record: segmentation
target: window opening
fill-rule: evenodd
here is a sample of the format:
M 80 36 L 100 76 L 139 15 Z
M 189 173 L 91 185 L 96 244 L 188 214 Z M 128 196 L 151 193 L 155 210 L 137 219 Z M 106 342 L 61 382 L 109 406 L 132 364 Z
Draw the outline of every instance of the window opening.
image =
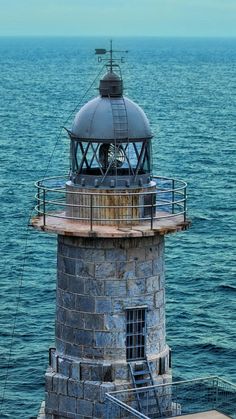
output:
M 127 361 L 132 361 L 141 359 L 145 359 L 146 355 L 145 345 L 146 341 L 146 308 L 137 308 L 133 309 L 126 309 L 126 351 Z

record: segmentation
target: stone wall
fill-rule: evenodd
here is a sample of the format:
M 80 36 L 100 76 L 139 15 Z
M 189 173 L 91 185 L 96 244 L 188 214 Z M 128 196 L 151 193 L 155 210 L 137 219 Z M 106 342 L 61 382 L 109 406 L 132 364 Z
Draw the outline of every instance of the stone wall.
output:
M 58 272 L 56 326 L 55 330 L 56 340 L 56 348 L 52 353 L 50 366 L 46 374 L 46 418 L 105 418 L 104 396 L 106 392 L 132 387 L 128 365 L 126 359 L 126 309 L 130 307 L 147 306 L 147 326 L 146 351 L 155 383 L 162 383 L 170 380 L 169 361 L 169 349 L 165 341 L 164 243 L 164 236 L 118 239 L 80 238 L 75 237 L 58 236 Z

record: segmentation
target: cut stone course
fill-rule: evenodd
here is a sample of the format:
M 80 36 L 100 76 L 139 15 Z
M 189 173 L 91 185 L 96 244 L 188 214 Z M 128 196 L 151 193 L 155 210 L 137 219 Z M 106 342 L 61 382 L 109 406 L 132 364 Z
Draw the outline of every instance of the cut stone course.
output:
M 51 351 L 51 365 L 46 374 L 46 391 L 45 416 L 52 418 L 96 419 L 105 418 L 105 394 L 110 391 L 129 389 L 132 385 L 129 368 L 126 358 L 126 309 L 133 307 L 146 307 L 147 312 L 146 319 L 147 323 L 146 350 L 155 383 L 164 383 L 164 377 L 171 377 L 168 354 L 169 350 L 165 342 L 164 264 L 161 258 L 163 243 L 163 237 L 149 237 L 125 239 L 105 239 L 64 237 L 58 236 L 58 269 L 57 302 L 55 333 L 56 337 L 56 350 Z M 165 374 L 159 376 L 161 358 Z

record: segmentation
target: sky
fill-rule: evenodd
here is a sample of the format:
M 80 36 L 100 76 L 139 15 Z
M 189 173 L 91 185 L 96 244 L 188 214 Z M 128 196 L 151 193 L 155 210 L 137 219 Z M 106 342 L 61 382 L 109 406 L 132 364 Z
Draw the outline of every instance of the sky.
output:
M 133 36 L 231 36 L 236 36 L 236 0 L 0 0 L 0 36 Z

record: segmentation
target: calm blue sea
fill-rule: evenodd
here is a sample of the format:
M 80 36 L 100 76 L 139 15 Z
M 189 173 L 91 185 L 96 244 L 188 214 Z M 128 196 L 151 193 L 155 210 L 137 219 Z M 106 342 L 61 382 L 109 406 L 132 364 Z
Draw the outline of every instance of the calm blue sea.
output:
M 129 49 L 126 62 L 122 67 L 127 95 L 142 106 L 150 119 L 155 136 L 153 141 L 155 174 L 185 179 L 188 183 L 188 205 L 193 227 L 187 232 L 169 236 L 166 240 L 167 323 L 168 341 L 173 351 L 173 375 L 176 380 L 212 375 L 218 375 L 236 383 L 236 318 L 235 247 L 236 237 L 235 202 L 236 188 L 235 165 L 236 91 L 236 39 L 194 39 L 122 38 L 113 40 L 115 49 Z M 0 225 L 0 366 L 1 392 L 3 391 L 19 288 L 22 279 L 20 301 L 15 327 L 7 384 L 1 418 L 26 419 L 36 417 L 40 402 L 44 396 L 44 375 L 48 360 L 48 347 L 53 344 L 54 331 L 56 246 L 55 237 L 26 230 L 34 199 L 34 181 L 44 176 L 48 165 L 47 176 L 65 174 L 68 168 L 68 139 L 64 133 L 60 136 L 61 127 L 70 126 L 80 99 L 95 78 L 100 68 L 94 55 L 94 48 L 108 46 L 108 39 L 82 38 L 0 38 Z M 96 82 L 86 100 L 97 94 Z M 28 242 L 24 261 L 26 237 Z M 22 267 L 25 263 L 24 274 L 22 278 Z M 54 147 L 56 151 L 50 161 Z

